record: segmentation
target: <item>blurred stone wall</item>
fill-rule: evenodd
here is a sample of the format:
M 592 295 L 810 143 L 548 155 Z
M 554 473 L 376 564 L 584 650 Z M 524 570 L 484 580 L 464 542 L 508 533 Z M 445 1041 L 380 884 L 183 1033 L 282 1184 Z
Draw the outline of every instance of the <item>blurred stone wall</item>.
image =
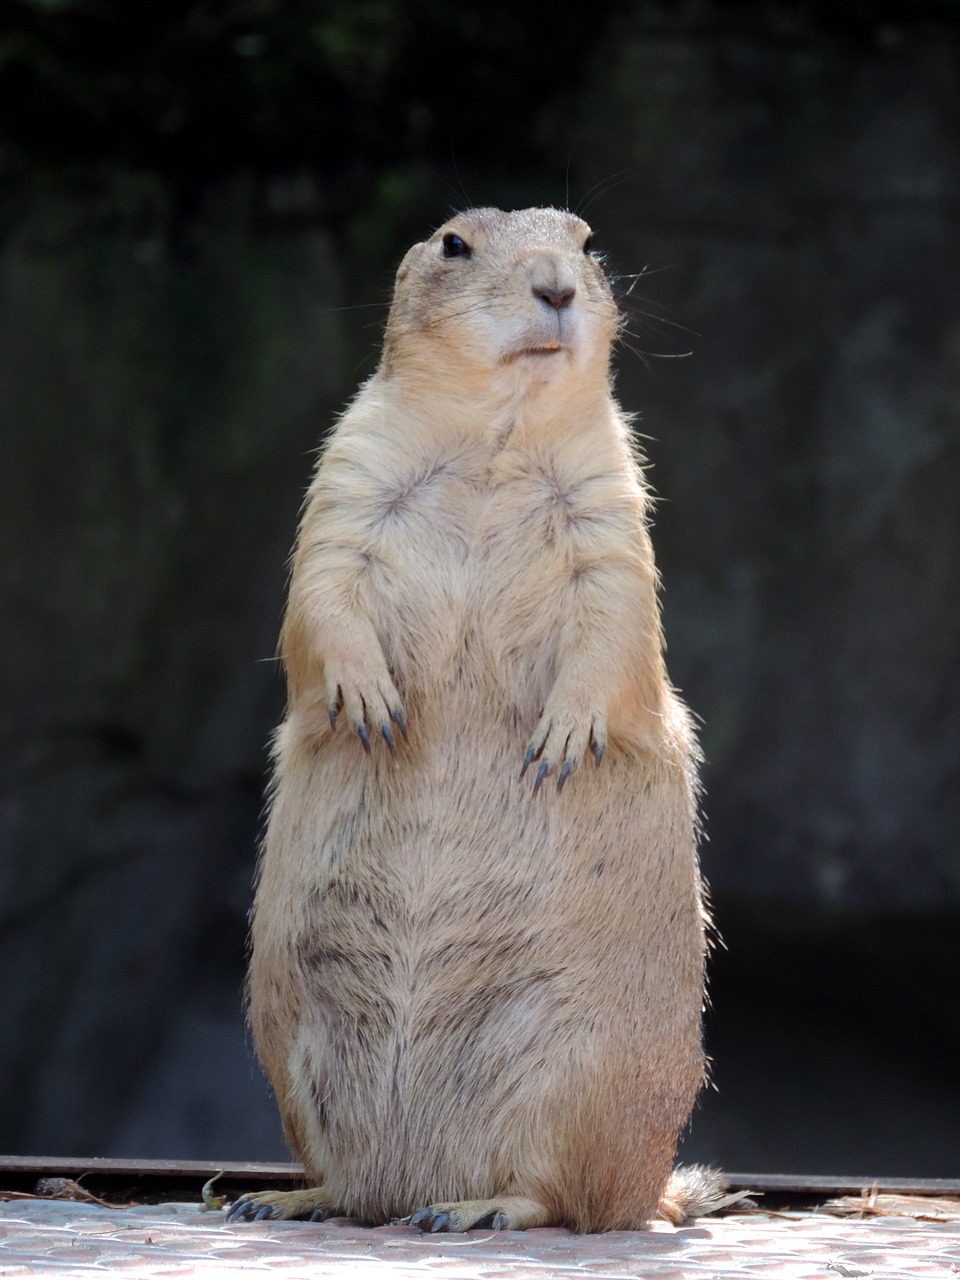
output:
M 625 361 L 624 399 L 643 407 L 656 485 L 668 500 L 657 518 L 673 672 L 701 712 L 713 791 L 709 811 L 730 855 L 710 863 L 717 890 L 860 909 L 931 910 L 960 904 L 957 683 L 960 646 L 960 290 L 960 88 L 956 44 L 891 27 L 879 29 L 870 48 L 845 49 L 833 39 L 798 41 L 795 32 L 646 31 L 635 21 L 617 27 L 589 98 L 591 128 L 603 139 L 603 120 L 620 120 L 617 136 L 593 149 L 591 177 L 632 163 L 627 201 L 613 193 L 599 214 L 616 259 L 632 272 L 647 263 L 671 270 L 639 281 L 634 293 L 670 304 L 660 325 L 637 303 L 631 342 L 661 350 L 694 349 L 692 360 L 666 373 Z
M 219 1128 L 231 1142 L 245 1103 L 223 1070 L 235 1057 L 242 1087 L 250 1083 L 239 1007 L 245 927 L 269 733 L 282 708 L 282 687 L 274 660 L 288 550 L 311 455 L 351 376 L 335 312 L 342 284 L 332 238 L 320 230 L 275 240 L 251 233 L 248 193 L 240 185 L 220 192 L 187 245 L 176 250 L 145 233 L 125 208 L 117 228 L 88 202 L 34 192 L 3 253 L 1 373 L 4 407 L 2 716 L 6 764 L 0 814 L 0 953 L 11 980 L 2 998 L 3 1147 L 15 1150 L 112 1150 L 139 1105 L 148 1108 L 158 1127 L 136 1149 L 149 1150 L 169 1123 L 141 1089 L 152 1064 L 201 1004 L 226 1029 L 231 1049 L 205 1060 L 203 1028 L 183 1048 L 183 1069 L 209 1079 L 202 1116 L 181 1126 L 181 1146 L 214 1141 Z M 198 1082 L 189 1078 L 180 1101 L 189 1110 Z
M 3 421 L 0 694 L 0 1026 L 0 1148 L 16 1151 L 256 1159 L 282 1154 L 271 1103 L 245 1044 L 241 1010 L 244 941 L 268 743 L 284 695 L 272 660 L 297 509 L 322 431 L 373 363 L 386 286 L 403 248 L 461 203 L 571 203 L 591 219 L 631 316 L 617 383 L 624 405 L 638 411 L 660 503 L 656 528 L 672 677 L 704 721 L 709 842 L 703 854 L 728 952 L 716 953 L 708 1040 L 718 1086 L 695 1121 L 689 1152 L 743 1168 L 951 1174 L 960 1133 L 955 1081 L 960 880 L 960 672 L 960 76 L 955 23 L 864 20 L 853 32 L 823 28 L 785 8 L 622 6 L 602 21 L 570 93 L 545 97 L 539 112 L 498 127 L 527 130 L 525 163 L 469 151 L 453 166 L 413 156 L 379 168 L 336 216 L 314 180 L 222 176 L 184 216 L 164 218 L 165 184 L 142 175 L 24 177 L 5 195 L 0 273 L 0 402 Z
M 960 82 L 957 31 L 885 23 L 852 39 L 782 21 L 746 31 L 734 24 L 647 24 L 635 16 L 620 19 L 596 57 L 586 113 L 590 183 L 619 172 L 621 184 L 597 193 L 594 220 L 624 275 L 650 269 L 633 287 L 629 346 L 684 359 L 621 359 L 620 396 L 638 408 L 660 503 L 654 537 L 662 573 L 670 673 L 703 720 L 708 843 L 702 853 L 726 949 L 714 955 L 708 1034 L 716 1091 L 706 1093 L 688 1141 L 689 1154 L 744 1168 L 951 1173 L 960 1132 L 956 1062 L 960 1025 L 951 993 L 960 987 L 960 303 Z

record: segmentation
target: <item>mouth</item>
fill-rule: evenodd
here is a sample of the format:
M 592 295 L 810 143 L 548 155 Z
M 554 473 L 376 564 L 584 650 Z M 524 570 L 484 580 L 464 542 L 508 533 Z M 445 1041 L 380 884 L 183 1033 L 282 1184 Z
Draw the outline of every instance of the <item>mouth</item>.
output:
M 507 354 L 504 358 L 505 363 L 526 357 L 538 359 L 557 355 L 566 350 L 565 346 L 559 343 L 549 343 L 545 344 L 521 348 Z

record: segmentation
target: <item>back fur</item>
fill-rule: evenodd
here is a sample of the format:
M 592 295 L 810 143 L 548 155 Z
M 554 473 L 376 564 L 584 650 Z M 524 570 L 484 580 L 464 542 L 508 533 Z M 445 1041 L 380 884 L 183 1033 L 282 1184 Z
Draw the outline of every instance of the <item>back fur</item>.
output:
M 647 493 L 608 374 L 618 312 L 580 219 L 552 210 L 464 213 L 408 253 L 400 269 L 381 367 L 340 420 L 317 468 L 300 530 L 281 645 L 289 686 L 289 713 L 277 736 L 275 786 L 253 917 L 249 1015 L 257 1049 L 277 1096 L 288 1140 L 317 1186 L 315 1197 L 276 1212 L 342 1212 L 375 1222 L 413 1214 L 424 1229 L 561 1224 L 588 1231 L 641 1226 L 656 1213 L 703 1071 L 700 1037 L 704 925 L 696 860 L 695 747 L 689 717 L 665 678 Z

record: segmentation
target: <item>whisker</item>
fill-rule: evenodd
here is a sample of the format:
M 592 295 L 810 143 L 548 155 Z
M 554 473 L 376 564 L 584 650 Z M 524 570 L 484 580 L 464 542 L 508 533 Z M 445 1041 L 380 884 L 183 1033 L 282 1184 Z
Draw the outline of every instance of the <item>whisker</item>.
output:
M 616 295 L 617 301 L 632 310 L 637 310 L 644 306 L 654 310 L 667 311 L 667 304 L 643 294 L 635 296 L 628 290 Z
M 472 303 L 458 311 L 446 312 L 440 314 L 426 322 L 422 327 L 432 329 L 450 321 L 482 311 L 490 312 L 495 309 L 493 305 L 498 299 L 482 299 Z
M 623 347 L 637 357 L 648 371 L 651 366 L 648 358 L 648 354 L 630 342 L 629 342 L 620 334 L 620 342 Z
M 455 175 L 461 194 L 466 202 L 466 207 L 469 208 L 473 207 L 473 202 L 467 192 L 459 172 L 456 158 L 455 149 L 451 146 L 451 158 Z
M 702 337 L 701 333 L 685 325 L 653 312 L 631 309 L 631 320 L 644 325 L 652 331 L 657 331 L 658 326 L 675 329 L 695 337 Z
M 366 310 L 374 308 L 379 308 L 383 310 L 388 310 L 391 301 L 387 299 L 381 302 L 374 302 L 344 305 L 342 306 L 329 306 L 319 307 L 317 310 L 322 313 L 335 313 L 358 310 Z
M 654 267 L 647 263 L 640 272 L 634 273 L 618 273 L 615 279 L 632 279 L 649 276 L 676 269 L 679 263 L 669 263 L 658 267 Z
M 436 181 L 444 187 L 451 198 L 457 202 L 448 206 L 448 216 L 451 217 L 462 211 L 464 207 L 469 207 L 470 203 L 461 184 L 459 190 L 446 178 L 441 170 L 428 164 L 425 169 Z M 465 206 L 460 202 L 464 199 L 468 200 Z M 456 174 L 456 166 L 455 159 L 453 159 L 454 169 Z M 456 175 L 459 183 L 459 174 Z
M 566 163 L 565 176 L 565 196 L 564 207 L 569 210 L 570 204 L 570 174 L 575 146 L 571 146 Z
M 577 208 L 573 211 L 586 220 L 590 213 L 607 194 L 639 172 L 639 165 L 632 165 L 602 179 L 591 187 L 578 203 Z
M 629 330 L 623 330 L 619 336 L 620 344 L 639 358 L 648 369 L 649 361 L 655 359 L 672 359 L 687 358 L 695 354 L 692 350 L 680 352 L 659 352 L 642 349 L 627 339 L 628 337 L 640 342 L 640 336 Z

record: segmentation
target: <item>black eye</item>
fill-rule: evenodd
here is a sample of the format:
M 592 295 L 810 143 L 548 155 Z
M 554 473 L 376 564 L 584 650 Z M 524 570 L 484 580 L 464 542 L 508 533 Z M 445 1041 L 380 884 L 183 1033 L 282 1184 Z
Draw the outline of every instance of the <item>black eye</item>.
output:
M 592 232 L 586 239 L 583 245 L 583 251 L 585 254 L 589 254 L 593 251 L 594 237 Z
M 462 238 L 453 233 L 447 233 L 442 237 L 443 252 L 443 256 L 447 258 L 462 257 L 469 257 L 471 253 L 471 248 Z

